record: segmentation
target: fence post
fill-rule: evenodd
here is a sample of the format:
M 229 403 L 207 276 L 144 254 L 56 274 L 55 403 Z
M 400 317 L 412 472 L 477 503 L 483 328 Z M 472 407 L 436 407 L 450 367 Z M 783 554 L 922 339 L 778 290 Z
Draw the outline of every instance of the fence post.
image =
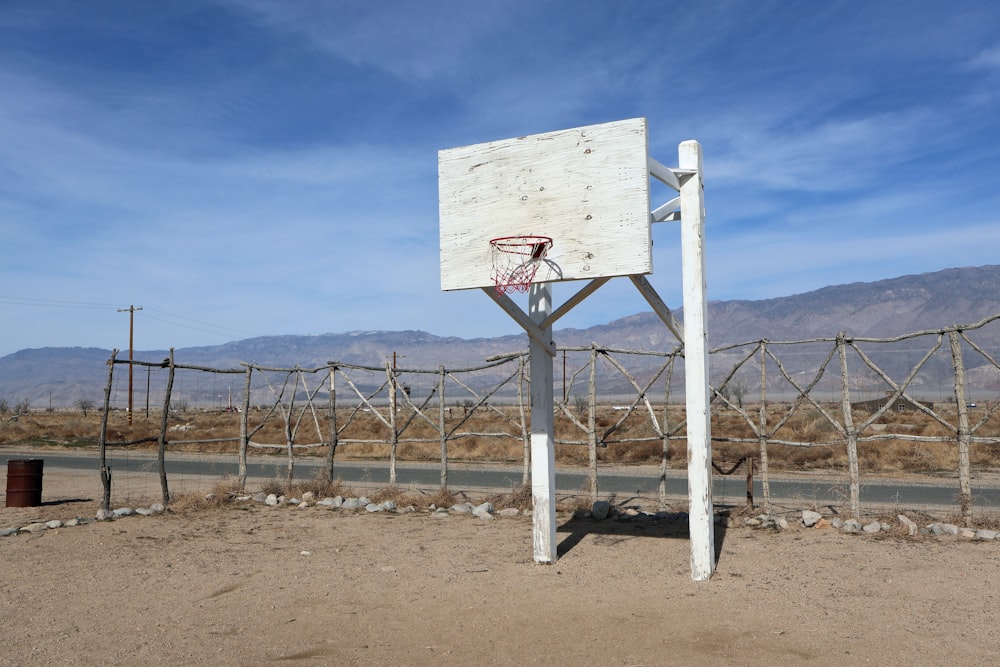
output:
M 839 332 L 837 336 L 837 343 L 841 372 L 842 411 L 843 415 L 848 459 L 851 513 L 854 519 L 860 520 L 860 489 L 859 468 L 857 450 L 857 434 L 854 424 L 850 400 L 848 366 L 846 352 L 846 332 Z
M 107 466 L 106 459 L 107 426 L 110 409 L 110 398 L 112 387 L 115 360 L 118 350 L 114 349 L 108 362 L 109 368 L 108 379 L 105 389 L 104 410 L 102 415 L 99 438 L 99 451 L 101 479 L 103 488 L 102 509 L 110 511 L 111 481 L 111 469 Z
M 589 413 L 588 418 L 588 438 L 589 460 L 588 482 L 592 502 L 598 501 L 597 454 L 596 409 L 596 370 L 597 350 L 596 343 L 591 343 L 590 370 L 588 398 Z
M 158 463 L 163 505 L 169 505 L 170 498 L 167 477 L 165 467 L 165 456 L 166 438 L 171 397 L 175 373 L 174 356 L 174 348 L 170 348 L 168 360 L 168 374 L 161 419 L 161 426 L 158 438 Z
M 240 418 L 240 434 L 238 458 L 238 478 L 240 489 L 245 490 L 247 474 L 247 461 L 249 429 L 248 424 L 252 368 L 248 365 L 245 374 L 243 409 Z
M 761 360 L 760 365 L 761 374 L 760 387 L 759 428 L 759 451 L 761 466 L 762 493 L 764 501 L 764 510 L 766 514 L 771 515 L 771 500 L 769 484 L 768 446 L 766 389 L 767 385 L 766 363 L 767 355 L 767 342 L 763 340 L 760 343 Z
M 339 433 L 336 409 L 336 393 L 335 378 L 337 367 L 332 365 L 329 370 L 329 396 L 330 426 L 329 445 L 327 457 L 327 481 L 333 481 L 334 477 L 334 469 L 335 453 L 339 443 Z
M 396 485 L 396 462 L 398 443 L 398 434 L 396 424 L 396 411 L 397 407 L 396 382 L 395 370 L 390 362 L 386 361 L 386 371 L 389 382 L 388 384 L 389 394 L 389 410 L 390 444 L 390 457 L 389 480 L 390 487 Z
M 517 385 L 518 397 L 518 404 L 523 448 L 522 465 L 522 486 L 527 486 L 530 479 L 530 441 L 527 430 L 526 421 L 526 414 L 524 400 L 523 389 L 525 378 L 525 358 L 522 354 L 519 359 L 518 381 Z
M 669 366 L 666 376 L 664 393 L 662 427 L 662 449 L 659 475 L 658 496 L 658 506 L 660 510 L 667 510 L 667 485 L 666 481 L 669 462 L 669 441 L 670 423 L 669 418 L 670 388 L 676 355 L 671 355 L 668 362 Z
M 961 349 L 960 331 L 954 330 L 948 332 L 954 369 L 954 390 L 957 407 L 958 425 L 957 429 L 958 447 L 958 468 L 960 490 L 959 499 L 964 526 L 969 527 L 972 523 L 972 500 L 970 480 L 970 444 L 971 440 L 965 391 L 965 372 L 964 361 Z
M 446 373 L 444 365 L 439 365 L 439 421 L 441 464 L 440 483 L 442 489 L 447 489 L 448 483 L 447 433 L 446 428 L 446 408 L 445 389 Z

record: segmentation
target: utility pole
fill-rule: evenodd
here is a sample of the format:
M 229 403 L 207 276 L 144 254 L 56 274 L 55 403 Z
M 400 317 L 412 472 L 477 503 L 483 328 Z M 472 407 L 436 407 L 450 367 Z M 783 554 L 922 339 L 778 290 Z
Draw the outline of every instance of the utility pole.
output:
M 126 309 L 118 309 L 118 312 L 129 312 L 129 369 L 128 410 L 127 422 L 130 427 L 133 422 L 133 369 L 134 339 L 134 315 L 135 311 L 142 310 L 142 306 L 138 307 L 131 305 Z

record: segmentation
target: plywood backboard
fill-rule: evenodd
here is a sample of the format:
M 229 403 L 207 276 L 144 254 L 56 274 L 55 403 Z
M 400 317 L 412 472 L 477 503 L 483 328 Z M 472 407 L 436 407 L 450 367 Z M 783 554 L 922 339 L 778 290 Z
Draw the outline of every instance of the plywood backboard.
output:
M 577 280 L 652 273 L 646 119 L 638 118 L 443 150 L 439 152 L 439 189 L 441 284 L 443 291 L 493 286 L 490 239 L 515 235 L 551 236 L 553 245 L 536 274 L 535 282 Z

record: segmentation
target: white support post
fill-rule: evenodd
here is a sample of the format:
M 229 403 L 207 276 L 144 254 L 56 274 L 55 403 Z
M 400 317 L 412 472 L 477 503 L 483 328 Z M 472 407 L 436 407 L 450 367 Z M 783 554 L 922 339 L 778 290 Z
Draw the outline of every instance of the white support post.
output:
M 707 339 L 707 312 L 704 246 L 704 201 L 701 145 L 696 141 L 685 141 L 679 145 L 679 169 L 690 172 L 682 180 L 680 189 L 683 311 L 687 437 L 688 443 L 689 525 L 691 548 L 691 577 L 695 581 L 708 580 L 715 570 L 714 515 L 712 492 L 709 366 Z
M 533 513 L 533 550 L 535 563 L 553 563 L 557 560 L 555 496 L 554 427 L 553 404 L 553 358 L 552 331 L 551 325 L 543 329 L 543 341 L 531 336 L 529 345 L 530 365 L 530 377 L 531 433 L 530 442 Z M 552 311 L 552 292 L 550 283 L 535 283 L 529 289 L 529 316 L 536 324 L 545 321 Z

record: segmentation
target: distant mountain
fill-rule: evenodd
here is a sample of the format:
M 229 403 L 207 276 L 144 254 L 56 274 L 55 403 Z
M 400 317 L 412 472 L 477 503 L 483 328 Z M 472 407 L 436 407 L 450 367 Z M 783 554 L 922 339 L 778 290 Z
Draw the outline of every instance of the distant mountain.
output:
M 722 301 L 709 303 L 709 336 L 712 347 L 767 338 L 776 341 L 835 336 L 841 330 L 858 337 L 885 337 L 958 324 L 970 324 L 1000 312 L 1000 266 L 951 269 L 872 282 L 833 286 L 787 297 L 754 301 Z M 471 339 L 437 336 L 422 331 L 358 331 L 307 336 L 297 335 L 259 337 L 213 346 L 175 349 L 175 363 L 221 368 L 239 368 L 241 361 L 276 367 L 321 367 L 332 361 L 380 367 L 397 352 L 398 367 L 433 370 L 443 363 L 449 368 L 478 366 L 493 355 L 526 349 L 526 335 Z M 110 351 L 96 348 L 31 348 L 0 358 L 0 397 L 12 405 L 26 399 L 36 408 L 69 406 L 82 397 L 98 402 L 102 400 Z M 557 330 L 554 337 L 559 346 L 588 346 L 593 343 L 610 347 L 650 351 L 674 349 L 676 340 L 652 312 L 643 312 L 590 328 Z M 990 350 L 1000 350 L 1000 325 L 983 331 L 978 340 Z M 169 354 L 165 350 L 135 351 L 135 359 L 158 362 Z M 218 387 L 200 389 L 201 400 L 217 398 Z M 134 380 L 144 388 L 145 377 Z M 972 368 L 970 381 L 978 377 Z

